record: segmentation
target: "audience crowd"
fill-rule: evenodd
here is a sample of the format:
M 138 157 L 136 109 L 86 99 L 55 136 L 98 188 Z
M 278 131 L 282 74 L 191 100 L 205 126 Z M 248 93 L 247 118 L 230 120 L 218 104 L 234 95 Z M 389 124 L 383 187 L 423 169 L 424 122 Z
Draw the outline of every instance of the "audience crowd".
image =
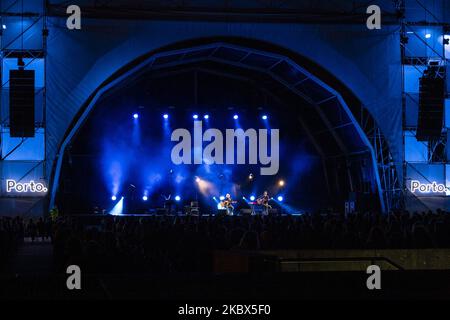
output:
M 106 216 L 96 222 L 87 222 L 80 218 L 68 217 L 59 219 L 55 224 L 53 232 L 54 253 L 57 263 L 61 266 L 69 264 L 83 264 L 95 271 L 103 270 L 120 271 L 128 270 L 183 271 L 201 271 L 210 270 L 212 260 L 211 253 L 215 250 L 266 250 L 289 249 L 349 249 L 422 248 L 450 247 L 450 215 L 442 211 L 416 214 L 401 212 L 384 215 L 365 213 L 345 216 L 333 214 L 305 214 L 301 216 L 286 216 L 264 217 L 260 216 L 242 217 L 196 217 L 192 216 L 174 217 L 118 217 Z
M 23 220 L 19 217 L 14 218 L 4 217 L 0 217 L 0 270 L 4 267 L 5 263 L 10 256 L 14 253 L 18 245 L 23 241 L 24 237 L 24 224 Z
M 345 216 L 336 214 L 306 214 L 299 216 L 202 217 L 186 216 L 133 217 L 107 216 L 92 218 L 69 216 L 63 216 L 53 220 L 24 221 L 19 218 L 0 218 L 0 256 L 3 261 L 25 237 L 30 241 L 42 240 L 51 237 L 54 249 L 55 265 L 61 272 L 65 266 L 72 264 L 81 265 L 89 272 L 158 271 L 162 272 L 185 271 L 206 271 L 212 269 L 212 251 L 217 250 L 230 250 L 325 249 L 378 249 L 421 248 L 450 248 L 450 214 L 443 211 L 422 213 L 397 212 L 386 215 L 367 213 L 357 213 Z

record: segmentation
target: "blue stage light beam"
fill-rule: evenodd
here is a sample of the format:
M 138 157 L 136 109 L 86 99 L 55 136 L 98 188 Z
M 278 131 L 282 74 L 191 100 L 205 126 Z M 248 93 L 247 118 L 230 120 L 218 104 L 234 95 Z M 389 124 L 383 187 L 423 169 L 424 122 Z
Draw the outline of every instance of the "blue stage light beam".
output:
M 193 117 L 193 119 L 196 119 L 194 120 L 198 119 L 199 116 L 196 114 L 194 114 Z
M 269 135 L 270 133 L 270 128 L 271 130 L 270 125 L 269 116 L 267 114 L 263 114 L 262 113 L 261 118 L 266 129 L 269 130 Z
M 256 197 L 252 195 L 251 197 L 250 195 L 250 200 L 253 201 L 255 201 Z
M 283 196 L 278 196 L 277 199 L 279 202 L 283 202 L 284 199 Z
M 176 197 L 175 195 L 175 201 L 179 202 L 181 199 L 181 197 L 177 195 Z
M 209 115 L 207 113 L 205 116 L 204 114 L 204 119 L 207 120 L 209 119 Z
M 123 196 L 112 209 L 109 213 L 110 215 L 117 216 L 123 215 L 124 203 L 124 198 Z
M 111 198 L 112 201 L 116 201 L 117 199 L 117 198 L 114 194 Z
M 233 116 L 235 128 L 240 129 L 242 128 L 240 122 L 240 118 L 238 114 L 234 114 Z
M 143 201 L 147 201 L 148 199 L 148 197 L 144 195 L 142 198 Z
M 171 128 L 169 119 L 169 115 L 168 114 L 164 114 L 163 117 L 164 121 L 163 122 L 163 126 L 164 134 L 166 137 L 170 137 L 172 131 Z
M 305 213 L 305 211 L 291 206 L 285 203 L 277 201 L 275 201 L 280 208 L 286 213 L 290 215 L 300 215 L 304 213 Z
M 138 121 L 139 116 L 138 114 L 134 114 L 134 122 L 132 132 L 132 141 L 134 146 L 139 146 L 141 143 L 141 134 L 140 125 L 140 121 Z

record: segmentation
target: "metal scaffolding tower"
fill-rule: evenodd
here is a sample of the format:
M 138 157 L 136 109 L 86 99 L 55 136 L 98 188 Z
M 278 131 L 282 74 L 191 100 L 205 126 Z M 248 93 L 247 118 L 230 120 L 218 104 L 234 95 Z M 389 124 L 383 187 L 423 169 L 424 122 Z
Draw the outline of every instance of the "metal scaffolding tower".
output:
M 45 143 L 46 137 L 45 122 L 46 87 L 45 83 L 47 27 L 46 10 L 46 0 L 11 0 L 1 2 L 0 9 L 0 112 L 0 178 L 1 182 L 0 193 L 0 200 L 4 209 L 13 208 L 20 214 L 26 214 L 44 202 L 42 198 L 26 197 L 18 198 L 5 192 L 5 180 L 13 177 L 18 182 L 34 179 L 39 180 L 45 180 L 46 173 L 45 162 Z M 35 138 L 11 138 L 10 133 L 9 96 L 9 71 L 19 68 L 38 70 L 39 79 L 36 79 L 35 92 Z M 27 156 L 29 148 L 35 148 L 34 152 L 35 156 Z M 44 142 L 39 144 L 41 150 L 36 150 L 35 139 Z
M 421 75 L 425 73 L 432 67 L 438 71 L 433 73 L 435 77 L 447 79 L 448 61 L 446 57 L 445 47 L 446 35 L 450 30 L 450 25 L 444 22 L 425 4 L 423 0 L 400 0 L 398 9 L 402 16 L 400 36 L 402 67 L 402 99 L 403 153 L 404 162 L 403 167 L 403 173 L 404 179 L 403 183 L 404 196 L 405 202 L 408 197 L 412 197 L 421 202 L 416 196 L 408 191 L 407 184 L 410 179 L 408 172 L 412 171 L 428 183 L 432 183 L 428 177 L 409 162 L 407 154 L 408 148 L 406 141 L 407 136 L 411 137 L 415 137 L 417 129 L 417 124 L 408 123 L 407 120 L 412 108 L 419 108 L 419 93 L 414 94 L 406 90 L 406 68 L 411 68 Z M 427 151 L 423 164 L 443 165 L 444 178 L 446 181 L 446 166 L 449 160 L 442 151 L 446 149 L 447 145 L 448 128 L 443 123 L 441 136 L 437 139 L 420 142 Z M 416 12 L 420 13 L 420 19 L 407 12 L 410 7 L 416 8 Z M 444 1 L 438 2 L 435 5 L 442 6 L 437 11 L 443 12 L 445 5 Z M 440 47 L 436 48 L 436 42 L 429 41 L 432 37 L 442 42 Z M 422 203 L 424 209 L 430 209 L 428 206 Z M 427 30 L 433 30 L 433 34 Z M 445 96 L 448 98 L 448 91 Z M 416 45 L 411 45 L 412 41 Z

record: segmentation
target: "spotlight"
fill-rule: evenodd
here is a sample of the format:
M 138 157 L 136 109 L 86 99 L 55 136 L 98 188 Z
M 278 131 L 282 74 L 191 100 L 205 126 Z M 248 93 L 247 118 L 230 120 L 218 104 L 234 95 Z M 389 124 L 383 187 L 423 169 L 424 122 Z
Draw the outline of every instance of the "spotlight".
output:
M 222 201 L 226 198 L 224 196 L 220 196 L 219 200 L 220 199 Z
M 142 199 L 143 201 L 147 201 L 148 199 L 148 197 L 147 196 L 143 196 Z
M 262 120 L 267 120 L 268 118 L 268 116 L 267 115 L 263 115 L 262 118 Z
M 256 197 L 255 199 L 255 196 L 251 195 L 253 196 L 250 196 L 250 200 L 253 201 L 255 201 Z
M 7 28 L 7 27 L 4 23 L 2 26 L 3 31 L 4 30 L 8 29 Z
M 112 196 L 111 199 L 112 201 L 116 201 L 117 199 L 117 197 L 116 196 Z
M 433 36 L 429 33 L 427 33 L 425 36 L 426 39 L 429 39 Z
M 195 181 L 198 183 L 202 180 L 198 177 L 196 177 Z
M 163 117 L 164 119 L 168 119 L 169 117 L 169 115 L 168 114 L 164 114 Z
M 198 115 L 196 114 L 194 114 L 193 117 L 193 119 L 198 119 Z
M 175 195 L 175 201 L 179 202 L 181 199 L 181 197 L 177 195 L 176 197 Z
M 280 203 L 281 202 L 284 200 L 282 196 L 278 196 L 277 199 Z
M 207 120 L 209 119 L 209 115 L 204 115 L 204 119 Z
M 134 112 L 133 117 L 134 119 L 138 119 L 139 118 L 139 114 L 135 113 Z
M 284 180 L 280 180 L 278 183 L 279 186 L 282 187 L 286 184 L 285 183 Z
M 239 117 L 238 115 L 234 115 L 233 117 L 236 121 Z
M 253 180 L 254 176 L 251 172 L 248 177 L 249 180 Z

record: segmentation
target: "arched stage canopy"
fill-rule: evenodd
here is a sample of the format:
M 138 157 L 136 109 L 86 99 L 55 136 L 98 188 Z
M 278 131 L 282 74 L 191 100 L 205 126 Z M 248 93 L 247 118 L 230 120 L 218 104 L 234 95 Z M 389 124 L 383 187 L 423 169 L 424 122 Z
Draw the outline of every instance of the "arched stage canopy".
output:
M 395 17 L 395 9 L 389 4 L 383 5 L 386 19 L 382 29 L 369 32 L 361 19 L 365 12 L 348 13 L 351 8 L 343 5 L 343 16 L 327 21 L 327 1 L 320 1 L 313 7 L 323 15 L 313 16 L 300 14 L 304 8 L 300 5 L 288 5 L 289 15 L 281 10 L 269 16 L 255 3 L 245 3 L 262 14 L 258 16 L 252 15 L 237 3 L 232 6 L 236 11 L 231 15 L 213 6 L 208 12 L 208 18 L 202 17 L 198 10 L 195 16 L 185 16 L 186 10 L 163 12 L 142 8 L 141 12 L 126 9 L 108 11 L 106 7 L 90 7 L 91 1 L 80 2 L 84 10 L 81 30 L 67 30 L 65 5 L 58 1 L 48 1 L 43 16 L 29 16 L 37 22 L 26 30 L 28 36 L 25 43 L 27 51 L 41 50 L 42 38 L 30 34 L 42 36 L 42 27 L 46 27 L 45 62 L 45 163 L 43 179 L 49 181 L 52 190 L 56 190 L 57 160 L 63 155 L 64 147 L 73 135 L 72 130 L 78 128 L 83 114 L 105 88 L 121 81 L 123 75 L 133 76 L 131 70 L 138 72 L 152 60 L 166 67 L 176 59 L 181 64 L 201 58 L 263 74 L 277 81 L 314 107 L 318 118 L 314 125 L 325 126 L 316 131 L 329 131 L 328 137 L 315 137 L 319 145 L 326 144 L 325 139 L 329 139 L 330 148 L 322 151 L 324 155 L 339 152 L 350 154 L 362 149 L 370 150 L 380 170 L 380 181 L 377 186 L 388 193 L 393 183 L 386 184 L 385 170 L 391 171 L 391 165 L 396 168 L 395 181 L 403 181 L 402 165 L 403 161 L 401 124 L 401 73 L 399 25 Z M 17 33 L 15 19 L 12 15 L 7 21 L 8 29 L 3 32 L 2 41 L 8 45 L 8 50 L 20 50 L 20 45 L 14 38 Z M 26 8 L 31 12 L 40 12 L 42 5 L 31 1 Z M 223 46 L 207 57 L 208 46 Z M 347 136 L 355 133 L 358 138 L 350 146 Z M 333 105 L 347 105 L 348 108 L 334 109 Z M 110 6 L 126 6 L 125 2 L 118 2 Z M 310 24 L 318 18 L 320 24 Z M 177 51 L 183 52 L 178 58 Z
M 62 145 L 60 154 L 64 152 L 102 94 L 124 82 L 150 71 L 156 71 L 167 68 L 180 67 L 194 63 L 206 61 L 258 73 L 260 78 L 264 76 L 269 77 L 300 97 L 303 103 L 298 106 L 306 104 L 313 109 L 301 111 L 301 123 L 306 130 L 321 156 L 325 158 L 340 155 L 349 156 L 367 153 L 375 173 L 375 188 L 379 195 L 383 212 L 389 204 L 386 198 L 387 194 L 381 181 L 378 169 L 378 158 L 373 146 L 367 135 L 376 130 L 376 124 L 364 108 L 351 110 L 339 93 L 288 57 L 281 54 L 225 42 L 213 42 L 202 45 L 196 45 L 180 49 L 163 51 L 149 56 L 116 77 L 103 86 L 92 98 L 79 115 L 71 128 Z M 63 157 L 59 157 L 56 163 L 51 203 L 53 206 L 58 184 Z M 358 110 L 361 123 L 354 116 L 354 110 Z

